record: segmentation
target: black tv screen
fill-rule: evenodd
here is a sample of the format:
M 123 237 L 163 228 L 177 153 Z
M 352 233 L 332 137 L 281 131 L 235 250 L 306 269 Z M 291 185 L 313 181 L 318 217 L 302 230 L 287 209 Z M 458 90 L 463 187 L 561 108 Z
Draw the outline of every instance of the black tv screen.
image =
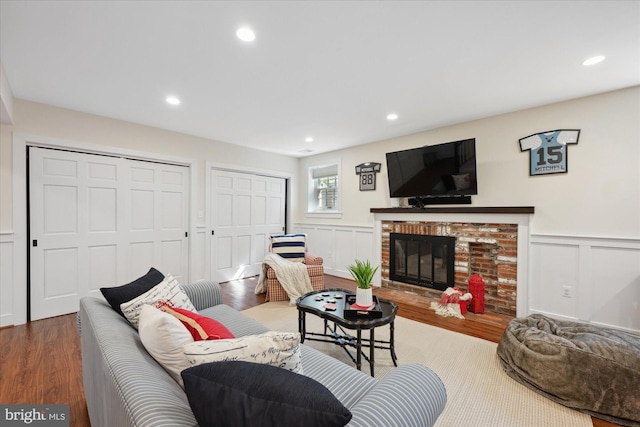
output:
M 391 198 L 406 197 L 477 195 L 477 188 L 475 138 L 463 140 L 388 153 L 386 155 L 390 194 Z

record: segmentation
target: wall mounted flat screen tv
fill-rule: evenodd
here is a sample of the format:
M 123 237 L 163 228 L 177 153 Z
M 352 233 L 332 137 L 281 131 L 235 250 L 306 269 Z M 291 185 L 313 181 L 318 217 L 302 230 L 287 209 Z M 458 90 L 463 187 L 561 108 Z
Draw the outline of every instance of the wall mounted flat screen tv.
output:
M 386 155 L 390 194 L 391 198 L 408 197 L 439 196 L 456 196 L 477 195 L 476 161 L 475 138 L 463 140 L 451 142 L 388 153 Z

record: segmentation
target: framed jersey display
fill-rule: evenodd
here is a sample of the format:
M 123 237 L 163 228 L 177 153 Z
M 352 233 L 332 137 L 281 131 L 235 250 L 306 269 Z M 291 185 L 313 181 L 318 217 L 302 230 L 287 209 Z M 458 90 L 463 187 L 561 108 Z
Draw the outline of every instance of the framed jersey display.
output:
M 359 191 L 368 191 L 376 189 L 376 175 L 381 169 L 381 164 L 373 162 L 368 162 L 355 166 L 356 174 L 359 175 Z
M 530 176 L 539 175 L 561 173 L 567 173 L 568 169 L 567 158 L 569 144 L 577 144 L 581 130 L 573 129 L 561 129 L 534 134 L 520 139 L 519 141 L 521 151 L 530 151 Z

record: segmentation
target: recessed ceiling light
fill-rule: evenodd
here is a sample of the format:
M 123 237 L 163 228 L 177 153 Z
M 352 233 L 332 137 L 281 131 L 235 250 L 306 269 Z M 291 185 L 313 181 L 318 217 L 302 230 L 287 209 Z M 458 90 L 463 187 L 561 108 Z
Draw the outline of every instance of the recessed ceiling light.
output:
M 166 98 L 166 102 L 172 105 L 178 105 L 182 102 L 179 99 L 173 96 L 170 96 Z
M 309 137 L 305 138 L 305 141 L 309 143 L 312 142 L 313 142 L 313 138 L 312 137 Z
M 585 60 L 582 64 L 582 65 L 587 66 L 596 64 L 602 62 L 605 58 L 605 56 L 595 56 Z
M 254 31 L 247 27 L 240 27 L 236 32 L 237 37 L 241 40 L 246 42 L 250 42 L 254 40 L 256 38 Z
M 393 113 L 386 115 L 387 120 L 392 121 L 398 119 L 398 114 L 394 113 Z

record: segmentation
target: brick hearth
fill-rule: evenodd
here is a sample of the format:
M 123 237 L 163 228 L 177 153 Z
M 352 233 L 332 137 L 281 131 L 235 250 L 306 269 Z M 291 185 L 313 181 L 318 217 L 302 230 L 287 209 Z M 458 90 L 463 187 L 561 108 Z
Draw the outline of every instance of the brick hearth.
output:
M 475 273 L 480 274 L 485 283 L 485 308 L 487 312 L 516 316 L 518 225 L 502 223 L 470 223 L 448 222 L 398 221 L 384 220 L 382 224 L 381 277 L 381 285 L 387 288 L 410 291 L 427 297 L 440 298 L 443 292 L 437 290 L 390 280 L 389 245 L 390 233 L 401 233 L 455 237 L 455 286 L 466 291 L 468 287 L 468 279 Z

